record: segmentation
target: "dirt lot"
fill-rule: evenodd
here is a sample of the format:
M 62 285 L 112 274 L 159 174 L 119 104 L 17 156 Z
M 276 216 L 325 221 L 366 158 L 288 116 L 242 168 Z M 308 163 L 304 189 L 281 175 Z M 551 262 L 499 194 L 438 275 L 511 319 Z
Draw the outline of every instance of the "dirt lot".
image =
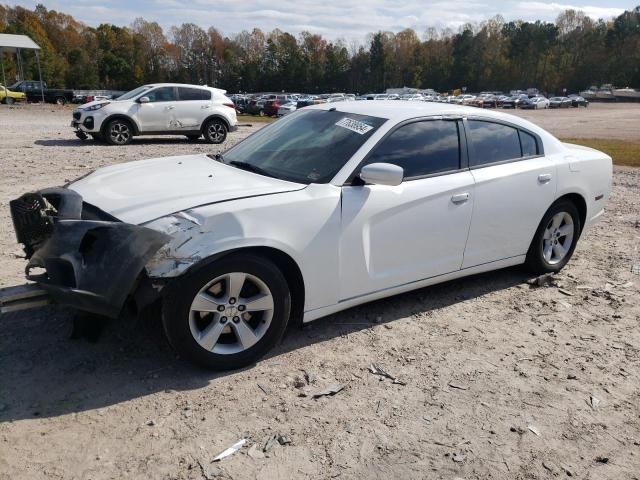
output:
M 0 321 L 0 479 L 239 478 L 327 478 L 524 479 L 571 478 L 623 480 L 640 478 L 640 277 L 632 268 L 640 269 L 640 170 L 617 167 L 613 193 L 607 216 L 580 241 L 573 259 L 552 286 L 533 288 L 526 284 L 527 274 L 519 268 L 507 269 L 416 291 L 333 315 L 302 330 L 291 330 L 275 353 L 251 368 L 226 374 L 206 373 L 182 362 L 167 346 L 157 322 L 111 322 L 97 343 L 69 339 L 73 314 L 46 308 L 4 316 Z M 8 215 L 8 201 L 27 190 L 60 184 L 99 166 L 136 159 L 212 150 L 210 146 L 176 139 L 145 139 L 123 148 L 78 142 L 69 129 L 70 109 L 1 106 L 0 232 L 1 286 L 21 283 L 23 266 Z M 527 112 L 523 114 L 561 136 L 639 138 L 640 106 L 594 105 L 587 110 Z M 219 463 L 211 463 L 214 456 L 243 437 L 249 440 L 246 448 Z M 338 382 L 346 387 L 334 396 L 317 399 L 302 396 Z M 375 362 L 407 385 L 371 374 L 367 369 Z M 282 439 L 263 456 L 262 448 L 276 434 Z M 244 126 L 231 140 L 235 141 L 252 130 Z

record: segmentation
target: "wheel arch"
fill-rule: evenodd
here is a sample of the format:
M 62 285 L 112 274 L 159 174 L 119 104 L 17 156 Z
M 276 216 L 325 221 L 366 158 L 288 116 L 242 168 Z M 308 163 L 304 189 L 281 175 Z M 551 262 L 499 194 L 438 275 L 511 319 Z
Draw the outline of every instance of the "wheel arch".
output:
M 174 279 L 178 279 L 183 275 L 194 272 L 211 264 L 225 257 L 240 254 L 252 254 L 266 258 L 273 262 L 283 274 L 287 282 L 291 296 L 291 314 L 290 321 L 298 325 L 302 325 L 306 293 L 303 275 L 301 270 L 296 261 L 288 254 L 283 251 L 273 247 L 261 246 L 248 246 L 217 253 L 204 259 L 190 267 L 179 276 Z
M 578 210 L 580 217 L 580 234 L 584 230 L 587 214 L 587 204 L 585 198 L 581 194 L 573 192 L 574 193 L 567 193 L 557 198 L 554 202 L 554 204 L 560 201 L 565 200 L 571 201 L 575 205 Z
M 122 114 L 113 114 L 104 119 L 99 132 L 106 136 L 106 128 L 109 123 L 114 120 L 119 119 L 127 121 L 133 128 L 134 132 L 134 135 L 139 135 L 140 131 L 138 126 L 136 122 L 130 117 L 126 115 Z
M 228 120 L 223 116 L 219 114 L 212 114 L 207 117 L 202 123 L 200 129 L 202 133 L 206 124 L 206 123 L 213 119 L 220 120 L 223 122 L 228 132 L 230 131 L 230 124 Z

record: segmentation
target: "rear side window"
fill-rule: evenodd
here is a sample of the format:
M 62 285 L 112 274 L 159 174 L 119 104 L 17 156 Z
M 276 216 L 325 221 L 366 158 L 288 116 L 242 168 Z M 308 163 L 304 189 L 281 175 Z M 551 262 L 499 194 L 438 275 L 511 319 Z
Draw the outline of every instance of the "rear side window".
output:
M 468 123 L 473 149 L 470 158 L 470 167 L 479 166 L 496 162 L 520 158 L 521 154 L 520 141 L 517 129 L 504 125 L 491 122 L 476 120 L 469 120 Z
M 394 164 L 403 168 L 405 178 L 422 176 L 460 169 L 460 147 L 457 121 L 437 120 L 410 123 L 399 128 L 392 133 L 379 144 L 367 160 L 367 164 L 381 162 Z
M 519 132 L 522 151 L 522 156 L 525 157 L 538 155 L 539 151 L 538 150 L 537 142 L 534 136 L 521 130 Z
M 183 101 L 202 100 L 211 100 L 211 92 L 207 90 L 194 88 L 180 87 L 178 89 L 179 100 Z

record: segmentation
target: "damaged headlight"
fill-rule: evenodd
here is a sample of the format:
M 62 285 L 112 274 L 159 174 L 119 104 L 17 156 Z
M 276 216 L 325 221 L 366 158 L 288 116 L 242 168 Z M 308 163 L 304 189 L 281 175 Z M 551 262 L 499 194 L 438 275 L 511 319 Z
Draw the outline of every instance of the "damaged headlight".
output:
M 109 104 L 111 102 L 102 102 L 104 103 L 96 104 L 91 106 L 85 107 L 83 107 L 83 110 L 88 111 L 95 111 L 100 109 Z

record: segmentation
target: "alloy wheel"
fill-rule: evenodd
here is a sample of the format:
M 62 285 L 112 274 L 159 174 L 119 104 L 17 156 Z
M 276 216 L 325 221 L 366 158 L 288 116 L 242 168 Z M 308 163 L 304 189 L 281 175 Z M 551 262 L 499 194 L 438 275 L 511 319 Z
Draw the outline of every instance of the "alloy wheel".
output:
M 128 142 L 131 137 L 131 133 L 130 129 L 128 125 L 122 122 L 116 122 L 111 125 L 109 133 L 110 137 L 114 143 L 119 144 L 124 144 Z
M 211 138 L 214 142 L 219 143 L 223 141 L 225 137 L 226 133 L 225 127 L 221 124 L 216 122 L 212 122 L 208 127 L 208 132 L 209 138 Z
M 554 265 L 562 261 L 570 251 L 573 242 L 574 232 L 574 223 L 570 214 L 566 212 L 559 212 L 552 217 L 545 230 L 542 245 L 544 259 L 549 265 Z
M 226 355 L 239 353 L 252 347 L 266 334 L 273 318 L 274 308 L 274 298 L 268 286 L 256 276 L 241 272 L 232 272 L 217 277 L 199 290 L 192 302 L 189 313 L 189 325 L 192 336 L 201 347 L 212 353 Z

